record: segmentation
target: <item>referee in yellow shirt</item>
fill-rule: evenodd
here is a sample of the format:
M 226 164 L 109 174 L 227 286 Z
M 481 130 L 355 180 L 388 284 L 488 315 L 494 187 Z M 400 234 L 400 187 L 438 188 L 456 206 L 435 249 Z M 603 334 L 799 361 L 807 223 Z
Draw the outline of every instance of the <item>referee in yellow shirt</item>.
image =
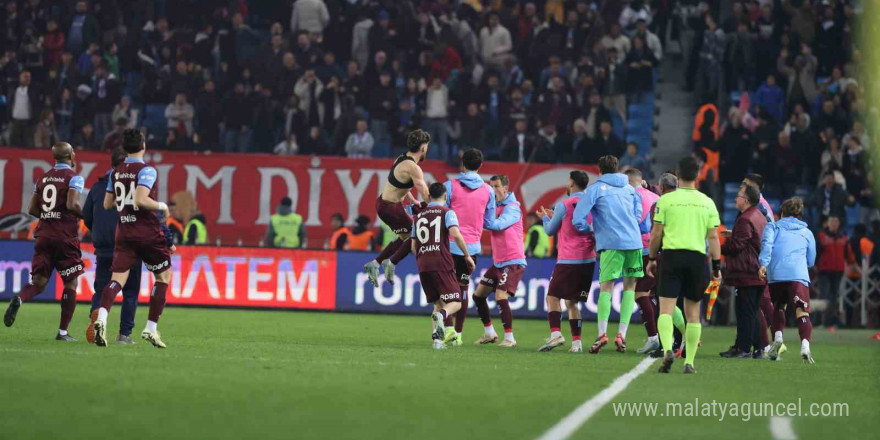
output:
M 721 282 L 720 245 L 717 229 L 720 223 L 718 211 L 713 201 L 695 188 L 700 165 L 689 155 L 678 162 L 679 190 L 663 195 L 656 203 L 649 252 L 649 262 L 646 273 L 653 274 L 657 265 L 656 258 L 662 242 L 663 252 L 663 263 L 659 275 L 657 293 L 659 298 L 660 312 L 658 319 L 658 331 L 665 354 L 659 372 L 668 373 L 674 360 L 673 345 L 673 315 L 678 297 L 684 296 L 685 313 L 687 322 L 686 337 L 687 353 L 683 373 L 696 373 L 693 364 L 701 334 L 700 313 L 700 302 L 708 282 L 705 274 L 706 242 L 712 259 L 712 279 Z

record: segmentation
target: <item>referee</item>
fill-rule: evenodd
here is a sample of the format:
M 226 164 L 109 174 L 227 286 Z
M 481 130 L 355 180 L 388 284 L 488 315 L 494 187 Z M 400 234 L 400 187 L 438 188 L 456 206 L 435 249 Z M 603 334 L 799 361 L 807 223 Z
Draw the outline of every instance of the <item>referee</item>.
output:
M 668 373 L 674 360 L 673 345 L 673 315 L 678 297 L 684 296 L 685 315 L 687 320 L 686 333 L 687 353 L 683 373 L 696 373 L 693 363 L 701 335 L 700 312 L 700 302 L 707 283 L 705 273 L 706 241 L 711 255 L 713 280 L 721 282 L 720 255 L 720 244 L 717 231 L 720 221 L 714 202 L 695 188 L 700 165 L 689 155 L 678 162 L 679 189 L 662 196 L 656 203 L 649 253 L 648 274 L 653 274 L 656 266 L 656 258 L 662 242 L 663 250 L 663 263 L 659 277 L 657 290 L 659 299 L 660 313 L 658 320 L 658 330 L 665 353 L 659 372 Z

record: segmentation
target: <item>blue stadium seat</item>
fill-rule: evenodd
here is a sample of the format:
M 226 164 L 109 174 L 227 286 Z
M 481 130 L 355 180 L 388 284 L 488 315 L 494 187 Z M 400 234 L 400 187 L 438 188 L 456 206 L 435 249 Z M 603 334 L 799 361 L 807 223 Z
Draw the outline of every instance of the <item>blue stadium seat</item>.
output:
M 852 227 L 859 223 L 860 209 L 859 205 L 854 205 L 856 206 L 847 207 L 846 210 L 847 224 L 844 226 Z
M 153 133 L 154 135 L 158 135 L 158 133 L 165 133 L 167 130 L 167 121 L 165 118 L 164 114 L 166 106 L 161 104 L 147 104 L 144 110 L 143 123 L 147 128 L 149 133 Z

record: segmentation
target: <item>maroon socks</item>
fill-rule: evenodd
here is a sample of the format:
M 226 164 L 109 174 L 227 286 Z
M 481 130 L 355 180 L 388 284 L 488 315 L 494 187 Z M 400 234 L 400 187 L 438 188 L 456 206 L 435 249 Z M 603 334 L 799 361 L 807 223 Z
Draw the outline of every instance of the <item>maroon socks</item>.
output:
M 498 300 L 497 303 L 500 313 L 503 326 L 505 333 L 509 333 L 512 332 L 512 321 L 513 319 L 511 310 L 509 304 L 509 300 Z
M 164 283 L 156 282 L 153 287 L 150 298 L 148 320 L 154 322 L 158 322 L 161 315 L 164 309 L 168 284 Z
M 657 318 L 655 309 L 650 297 L 651 296 L 643 296 L 635 299 L 641 311 L 643 323 L 647 333 L 648 337 L 652 337 L 658 335 L 657 324 Z
M 390 262 L 396 265 L 408 255 L 410 254 L 412 245 L 412 237 L 402 242 L 402 243 L 389 258 Z
M 805 316 L 797 318 L 797 323 L 798 327 L 799 335 L 802 340 L 811 340 L 812 328 L 812 324 L 809 316 Z
M 121 291 L 123 286 L 119 283 L 115 281 L 111 281 L 102 291 L 101 303 L 101 307 L 105 309 L 109 312 L 116 297 Z
M 381 264 L 384 260 L 388 259 L 396 252 L 403 242 L 403 241 L 398 238 L 397 240 L 393 241 L 386 246 L 379 254 L 376 258 L 376 261 Z
M 551 332 L 559 332 L 561 328 L 561 318 L 562 312 L 556 312 L 552 311 L 548 313 L 548 319 L 550 327 Z
M 473 294 L 472 298 L 476 307 L 479 316 L 484 326 L 488 326 L 491 325 L 491 321 L 489 308 L 487 298 L 479 297 Z
M 72 289 L 64 289 L 63 292 L 61 302 L 61 315 L 59 327 L 59 330 L 67 330 L 76 306 L 76 291 Z
M 573 341 L 581 340 L 581 319 L 569 319 L 570 328 Z
M 461 297 L 462 301 L 461 309 L 455 314 L 455 326 L 454 324 L 455 331 L 460 333 L 463 331 L 463 327 L 467 314 L 467 310 L 469 302 L 467 296 L 468 286 L 461 286 L 462 293 Z
M 29 301 L 42 292 L 43 291 L 39 289 L 31 283 L 27 283 L 18 294 L 22 302 L 27 302 Z

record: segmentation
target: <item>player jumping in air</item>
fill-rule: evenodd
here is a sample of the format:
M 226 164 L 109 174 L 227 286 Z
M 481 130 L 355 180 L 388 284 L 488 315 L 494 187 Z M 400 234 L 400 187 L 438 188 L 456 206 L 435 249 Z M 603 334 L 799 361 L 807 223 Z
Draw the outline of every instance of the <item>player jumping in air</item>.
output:
M 638 279 L 643 276 L 641 231 L 639 225 L 642 215 L 642 206 L 640 196 L 630 184 L 627 176 L 618 172 L 618 158 L 609 155 L 601 157 L 598 163 L 602 175 L 595 184 L 589 187 L 577 203 L 572 221 L 579 231 L 584 232 L 595 229 L 597 249 L 600 254 L 600 295 L 597 302 L 598 310 L 598 336 L 590 349 L 590 353 L 597 353 L 609 342 L 606 334 L 611 308 L 611 294 L 614 281 L 623 275 L 623 292 L 620 304 L 619 331 L 614 341 L 618 352 L 624 352 L 626 348 L 626 335 L 634 306 L 635 289 Z M 593 218 L 593 227 L 588 226 L 587 218 L 592 212 Z
M 595 235 L 591 232 L 580 232 L 574 226 L 572 220 L 576 205 L 582 196 L 589 183 L 589 177 L 586 172 L 578 170 L 570 173 L 566 192 L 569 197 L 558 203 L 553 210 L 547 210 L 542 206 L 537 214 L 542 217 L 545 230 L 548 235 L 558 234 L 558 256 L 550 281 L 546 298 L 548 311 L 548 317 L 551 333 L 544 344 L 537 351 L 549 351 L 564 344 L 565 340 L 561 333 L 561 300 L 566 300 L 568 315 L 572 338 L 571 353 L 579 353 L 583 352 L 581 338 L 581 317 L 579 303 L 587 300 L 591 289 L 596 258 L 595 249 Z
M 467 245 L 467 253 L 457 248 L 451 249 L 462 296 L 462 307 L 455 316 L 454 329 L 447 328 L 444 342 L 457 346 L 462 344 L 462 332 L 468 306 L 468 294 L 472 270 L 468 270 L 465 257 L 469 256 L 476 260 L 476 256 L 481 252 L 481 236 L 484 228 L 492 224 L 496 219 L 496 206 L 495 193 L 478 173 L 483 161 L 483 156 L 480 150 L 472 148 L 463 152 L 461 160 L 460 174 L 444 184 L 447 191 L 447 207 L 456 212 L 459 220 L 461 233 Z M 448 328 L 452 325 L 452 318 L 448 317 L 445 324 Z
M 803 202 L 798 196 L 784 202 L 782 206 L 782 218 L 776 223 L 770 222 L 764 228 L 759 259 L 761 265 L 759 276 L 768 281 L 772 300 L 776 308 L 773 316 L 772 327 L 774 334 L 774 340 L 769 351 L 770 360 L 778 359 L 783 342 L 783 331 L 785 324 L 785 305 L 795 310 L 801 342 L 801 356 L 805 364 L 814 364 L 810 349 L 812 326 L 809 315 L 810 287 L 809 267 L 815 265 L 816 255 L 816 243 L 813 235 L 804 222 L 800 220 L 803 213 Z
M 473 295 L 473 299 L 484 327 L 484 334 L 475 344 L 483 344 L 496 343 L 498 337 L 491 322 L 487 298 L 494 289 L 496 303 L 500 311 L 504 332 L 504 341 L 499 344 L 500 347 L 516 347 L 512 324 L 513 318 L 508 298 L 515 295 L 527 265 L 524 250 L 523 216 L 521 208 L 513 193 L 509 191 L 509 179 L 503 175 L 496 175 L 489 180 L 494 192 L 496 203 L 496 220 L 485 228 L 490 229 L 494 265 L 486 272 Z
M 158 348 L 166 348 L 157 329 L 157 324 L 165 306 L 166 294 L 171 277 L 171 255 L 176 248 L 168 245 L 157 213 L 162 213 L 165 219 L 170 215 L 167 204 L 156 201 L 157 189 L 157 173 L 155 168 L 146 165 L 143 158 L 146 150 L 144 135 L 137 129 L 128 129 L 123 132 L 123 149 L 128 155 L 122 164 L 114 168 L 107 185 L 103 205 L 105 209 L 117 209 L 119 216 L 113 261 L 111 267 L 112 274 L 110 283 L 102 290 L 101 303 L 94 326 L 96 346 L 107 347 L 106 329 L 108 313 L 115 299 L 125 284 L 132 269 L 141 270 L 134 265 L 139 258 L 155 276 L 155 282 L 151 291 L 148 320 L 141 336 Z
M 461 306 L 461 294 L 455 275 L 455 269 L 450 248 L 450 241 L 454 241 L 459 250 L 466 251 L 467 247 L 458 225 L 458 220 L 454 211 L 445 207 L 447 194 L 444 184 L 434 182 L 429 189 L 430 203 L 416 214 L 412 233 L 411 250 L 416 256 L 421 286 L 427 301 L 434 304 L 434 311 L 432 315 L 433 333 L 432 337 L 434 350 L 447 348 L 443 341 L 445 335 L 444 320 L 457 312 Z M 474 261 L 465 254 L 464 261 L 470 273 L 475 269 Z
M 82 215 L 82 204 L 80 199 L 84 185 L 84 179 L 76 174 L 75 152 L 69 143 L 59 142 L 52 146 L 52 154 L 55 161 L 54 167 L 48 171 L 37 181 L 29 204 L 28 213 L 40 220 L 34 234 L 36 239 L 32 263 L 31 280 L 20 292 L 12 297 L 4 316 L 4 324 L 8 327 L 12 326 L 22 303 L 29 301 L 44 290 L 53 270 L 57 270 L 62 279 L 64 288 L 61 303 L 61 317 L 56 340 L 63 341 L 75 341 L 68 334 L 67 330 L 76 306 L 76 287 L 78 278 L 84 271 L 78 236 L 78 222 Z
M 386 281 L 393 284 L 395 265 L 410 253 L 410 236 L 413 220 L 403 205 L 404 199 L 416 202 L 409 190 L 415 187 L 424 200 L 428 200 L 429 196 L 423 173 L 418 163 L 426 159 L 430 137 L 427 132 L 417 129 L 406 136 L 408 152 L 396 159 L 390 171 L 381 195 L 376 202 L 377 215 L 399 238 L 386 246 L 375 259 L 367 263 L 364 268 L 372 284 L 377 287 L 380 266 L 384 271 Z

